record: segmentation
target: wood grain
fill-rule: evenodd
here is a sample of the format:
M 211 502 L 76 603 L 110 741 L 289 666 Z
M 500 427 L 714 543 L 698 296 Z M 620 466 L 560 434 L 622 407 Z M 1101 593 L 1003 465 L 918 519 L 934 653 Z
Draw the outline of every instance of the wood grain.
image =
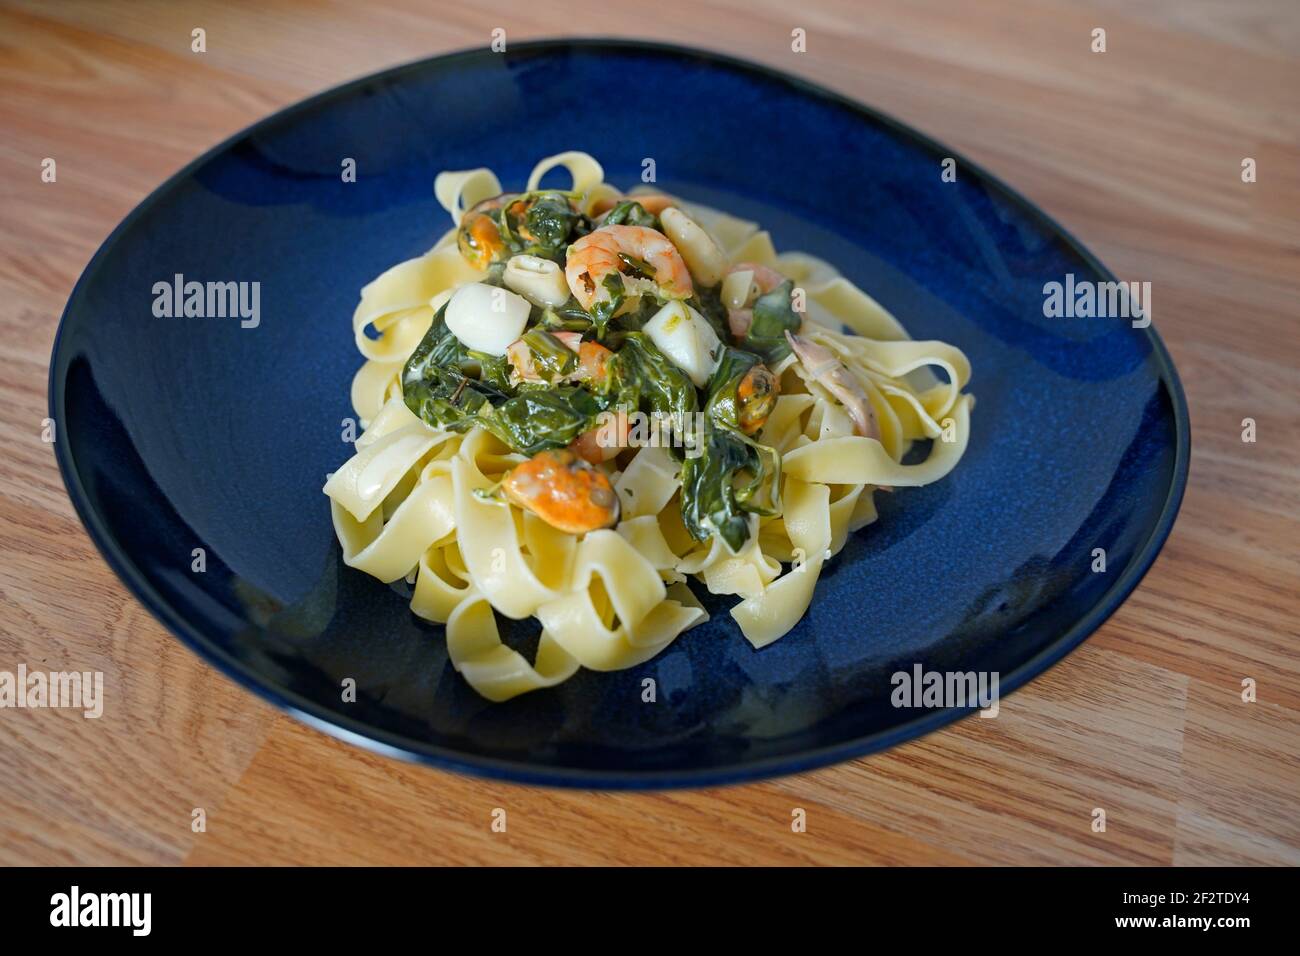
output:
M 1300 863 L 1300 314 L 1300 12 L 1292 0 L 1021 1 L 802 2 L 658 2 L 652 23 L 640 4 L 504 2 L 489 10 L 439 3 L 0 3 L 0 442 L 0 671 L 30 666 L 103 670 L 110 704 L 98 722 L 58 711 L 0 710 L 0 863 L 1149 863 Z M 62 304 L 97 245 L 143 196 L 190 158 L 266 113 L 340 81 L 431 53 L 484 44 L 497 26 L 513 41 L 574 31 L 649 37 L 715 47 L 809 77 L 883 109 L 951 144 L 1009 181 L 1069 227 L 1122 277 L 1152 281 L 1157 323 L 1187 386 L 1194 432 L 1190 487 L 1169 544 L 1137 592 L 1082 649 L 1004 702 L 998 720 L 970 720 L 877 757 L 751 786 L 653 795 L 552 792 L 464 778 L 374 757 L 293 722 L 206 668 L 134 603 L 97 555 L 74 516 L 41 431 L 49 353 Z M 40 182 L 42 158 L 58 159 L 58 183 Z M 190 53 L 190 29 L 206 29 L 208 52 Z M 1089 52 L 1092 28 L 1107 29 L 1107 53 Z M 1242 678 L 1258 681 L 1258 702 L 1240 701 Z M 1258 182 L 1241 182 L 1240 161 L 1257 159 Z M 808 31 L 807 53 L 789 49 L 794 26 Z M 1242 443 L 1241 420 L 1257 420 L 1258 442 Z M 1090 829 L 1095 807 L 1107 810 L 1106 833 Z M 195 807 L 207 811 L 207 832 L 190 829 Z M 790 828 L 797 807 L 807 812 L 807 833 Z M 490 828 L 496 808 L 506 810 L 506 832 Z

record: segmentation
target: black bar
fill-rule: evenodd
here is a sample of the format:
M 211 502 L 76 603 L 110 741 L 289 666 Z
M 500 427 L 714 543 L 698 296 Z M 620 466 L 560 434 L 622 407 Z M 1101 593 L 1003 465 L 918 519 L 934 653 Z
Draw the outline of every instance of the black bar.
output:
M 146 939 L 208 943 L 253 941 L 267 930 L 296 942 L 376 941 L 375 933 L 426 940 L 430 948 L 463 937 L 526 944 L 528 928 L 546 926 L 547 945 L 563 945 L 560 936 L 612 929 L 634 939 L 667 942 L 698 921 L 741 937 L 764 934 L 778 923 L 813 940 L 849 927 L 865 947 L 884 933 L 923 931 L 927 943 L 942 938 L 989 943 L 1033 932 L 1071 941 L 1098 937 L 1183 940 L 1196 935 L 1230 945 L 1255 929 L 1280 929 L 1289 921 L 1279 915 L 1291 896 L 1294 872 L 1284 869 L 939 869 L 809 870 L 627 869 L 621 870 L 417 869 L 223 869 L 36 868 L 0 870 L 0 923 L 7 943 L 33 937 L 116 938 L 129 944 Z M 119 926 L 70 926 L 74 908 L 79 923 L 117 912 Z M 148 934 L 144 935 L 144 898 L 117 894 L 148 894 Z

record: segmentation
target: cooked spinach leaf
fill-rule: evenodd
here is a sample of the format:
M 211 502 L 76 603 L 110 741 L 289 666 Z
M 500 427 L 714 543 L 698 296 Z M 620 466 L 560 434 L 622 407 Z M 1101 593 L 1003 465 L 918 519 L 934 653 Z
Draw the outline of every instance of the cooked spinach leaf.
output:
M 476 424 L 486 428 L 514 450 L 530 455 L 544 449 L 562 447 L 593 426 L 603 405 L 584 387 L 543 385 L 515 390 L 509 384 L 509 370 L 506 358 L 467 350 L 445 325 L 444 310 L 439 310 L 430 328 L 405 365 L 402 376 L 403 398 L 410 410 L 431 426 L 464 432 Z M 571 369 L 574 355 L 548 333 L 537 328 L 527 334 L 550 340 L 568 355 L 567 364 Z
M 618 257 L 623 265 L 619 271 L 628 276 L 640 279 L 653 280 L 656 274 L 654 268 L 642 259 L 620 251 Z
M 625 331 L 618 334 L 618 348 L 609 363 L 606 384 L 607 404 L 666 417 L 673 422 L 689 423 L 688 416 L 698 410 L 698 396 L 694 386 L 684 372 L 674 366 L 644 333 L 637 331 Z
M 696 458 L 686 457 L 682 464 L 680 501 L 683 521 L 687 529 L 696 540 L 706 540 L 715 532 L 734 551 L 739 550 L 748 538 L 748 519 L 736 496 L 732 477 L 750 462 L 748 449 L 725 429 L 707 424 L 702 454 Z
M 638 201 L 625 199 L 620 201 L 607 213 L 600 225 L 629 225 L 660 229 L 658 217 L 648 212 Z
M 594 426 L 601 407 L 593 395 L 584 388 L 573 386 L 547 387 L 520 390 L 519 394 L 494 407 L 481 408 L 478 416 L 480 423 L 514 450 L 530 456 L 546 449 L 563 447 Z
M 506 356 L 493 356 L 482 352 L 465 349 L 467 373 L 482 383 L 490 385 L 504 394 L 510 390 L 510 365 Z
M 590 231 L 592 225 L 590 220 L 575 209 L 567 195 L 558 191 L 544 190 L 524 194 L 505 205 L 501 217 L 501 231 L 512 253 L 536 255 L 563 264 L 568 244 Z
M 748 514 L 775 514 L 779 508 L 780 457 L 776 450 L 745 435 L 738 427 L 738 388 L 745 375 L 759 362 L 758 355 L 727 347 L 708 386 L 709 396 L 705 406 L 703 453 L 698 457 L 684 459 L 682 471 L 681 506 L 684 524 L 698 541 L 716 532 L 733 551 L 740 549 L 748 538 Z
M 445 325 L 445 306 L 435 314 L 430 328 L 405 365 L 401 380 L 404 400 L 409 409 L 429 425 L 464 432 L 476 422 L 478 410 L 494 401 L 503 401 L 508 397 L 501 386 L 503 380 L 480 380 L 485 365 L 471 354 Z
M 541 378 L 548 382 L 552 382 L 572 371 L 577 361 L 577 356 L 559 339 L 548 331 L 539 327 L 533 327 L 521 337 L 530 352 L 534 369 Z
M 609 294 L 608 298 L 594 303 L 589 312 L 599 340 L 603 338 L 614 315 L 623 304 L 626 297 L 626 288 L 621 274 L 615 271 L 608 274 L 601 284 Z
M 753 319 L 742 344 L 744 348 L 758 354 L 771 366 L 787 356 L 791 351 L 785 337 L 785 331 L 797 332 L 801 324 L 801 316 L 792 307 L 793 280 L 787 280 L 774 289 L 758 298 L 752 308 Z
M 568 331 L 585 332 L 593 326 L 592 317 L 582 308 L 574 297 L 570 297 L 568 301 L 559 307 L 545 309 L 539 319 L 539 325 L 549 331 Z
M 733 340 L 730 333 L 727 310 L 721 299 L 721 284 L 711 287 L 703 288 L 697 285 L 695 291 L 695 295 L 691 301 L 694 307 L 708 322 L 718 336 L 720 341 L 725 343 Z

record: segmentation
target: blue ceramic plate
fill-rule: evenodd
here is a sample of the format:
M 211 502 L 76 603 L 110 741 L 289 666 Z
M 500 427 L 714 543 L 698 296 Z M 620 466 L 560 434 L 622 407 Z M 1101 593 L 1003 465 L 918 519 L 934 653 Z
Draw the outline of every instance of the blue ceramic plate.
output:
M 1184 488 L 1189 448 L 1186 403 L 1160 338 L 1121 319 L 1045 318 L 1043 284 L 1114 277 L 1042 211 L 949 149 L 842 96 L 753 64 L 681 48 L 622 41 L 551 41 L 442 56 L 353 82 L 277 114 L 208 152 L 159 188 L 103 244 L 70 296 L 53 353 L 50 387 L 59 463 L 72 500 L 94 541 L 126 585 L 168 628 L 226 675 L 313 725 L 385 753 L 510 780 L 588 787 L 650 787 L 713 784 L 797 771 L 872 752 L 939 728 L 968 710 L 893 708 L 891 674 L 912 669 L 998 672 L 1003 695 L 1041 672 L 1089 636 L 1136 586 L 1168 534 Z M 915 337 L 948 340 L 970 356 L 977 404 L 968 454 L 943 482 L 880 497 L 880 521 L 855 535 L 823 574 L 807 617 L 779 643 L 755 652 L 726 615 L 733 598 L 705 599 L 713 618 L 637 669 L 609 674 L 583 672 L 561 686 L 496 705 L 480 699 L 451 669 L 440 629 L 414 619 L 403 594 L 341 564 L 321 483 L 351 453 L 340 437 L 358 357 L 348 322 L 362 285 L 390 265 L 424 251 L 447 224 L 431 193 L 437 171 L 487 165 L 517 189 L 536 159 L 569 148 L 593 153 L 614 183 L 630 188 L 651 156 L 662 188 L 764 224 L 779 247 L 823 256 L 892 310 Z M 181 274 L 188 280 L 260 282 L 259 324 L 245 329 L 237 318 L 156 318 L 153 286 Z M 686 104 L 658 123 L 622 106 L 633 86 L 661 104 Z M 957 182 L 941 180 L 941 159 L 956 155 Z M 657 703 L 641 703 L 642 679 L 657 679 Z M 344 677 L 357 680 L 357 701 L 343 703 L 340 687 Z M 343 159 L 356 160 L 357 182 L 342 182 Z M 1106 549 L 1106 572 L 1093 572 L 1093 549 Z

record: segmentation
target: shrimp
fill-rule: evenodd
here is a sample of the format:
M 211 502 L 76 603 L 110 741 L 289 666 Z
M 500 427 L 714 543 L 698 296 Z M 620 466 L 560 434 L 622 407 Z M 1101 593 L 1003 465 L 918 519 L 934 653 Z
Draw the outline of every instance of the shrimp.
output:
M 566 448 L 540 452 L 511 470 L 502 483 L 503 492 L 511 502 L 531 512 L 553 527 L 570 534 L 581 534 L 616 525 L 620 512 L 619 502 L 607 475 Z
M 745 297 L 745 306 L 736 308 L 728 307 L 728 320 L 731 333 L 737 341 L 743 340 L 753 320 L 752 303 L 758 296 L 769 293 L 787 281 L 787 277 L 768 267 L 749 262 L 733 265 L 727 272 L 728 276 L 747 271 L 752 272 L 751 288 Z
M 629 416 L 625 409 L 602 411 L 597 418 L 598 424 L 581 435 L 567 447 L 581 458 L 593 464 L 599 464 L 615 458 L 624 448 L 628 447 L 630 428 Z
M 657 215 L 668 207 L 677 205 L 679 201 L 674 197 L 663 194 L 630 194 L 617 197 L 610 197 L 599 200 L 593 204 L 590 214 L 594 217 L 598 217 L 609 211 L 620 202 L 627 201 L 634 201 L 638 203 L 650 214 Z
M 874 411 L 861 384 L 830 349 L 786 331 L 786 337 L 797 358 L 811 376 L 830 392 L 844 407 L 854 423 L 856 432 L 862 436 L 879 440 L 880 432 Z
M 598 387 L 603 387 L 607 380 L 609 363 L 614 354 L 611 350 L 595 342 L 585 341 L 579 345 L 579 367 L 575 377 L 580 381 L 588 382 Z
M 611 294 L 605 283 L 608 278 L 636 267 L 638 260 L 654 272 L 653 280 L 660 293 L 671 299 L 687 299 L 695 292 L 690 274 L 683 258 L 669 239 L 661 233 L 648 227 L 613 225 L 600 228 L 572 243 L 567 252 L 566 277 L 571 291 L 582 307 L 589 310 L 594 304 L 610 300 Z

